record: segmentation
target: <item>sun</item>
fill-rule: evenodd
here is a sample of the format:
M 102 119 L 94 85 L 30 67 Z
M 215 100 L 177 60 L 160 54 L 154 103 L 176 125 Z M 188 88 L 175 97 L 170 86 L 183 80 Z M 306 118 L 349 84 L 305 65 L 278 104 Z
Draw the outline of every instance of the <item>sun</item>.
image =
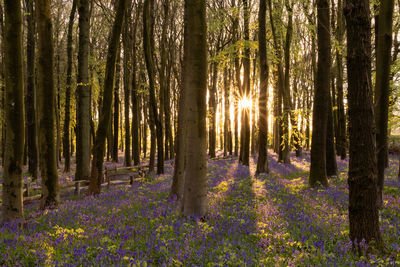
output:
M 239 105 L 240 109 L 250 109 L 252 105 L 252 101 L 249 97 L 245 96 L 239 99 Z

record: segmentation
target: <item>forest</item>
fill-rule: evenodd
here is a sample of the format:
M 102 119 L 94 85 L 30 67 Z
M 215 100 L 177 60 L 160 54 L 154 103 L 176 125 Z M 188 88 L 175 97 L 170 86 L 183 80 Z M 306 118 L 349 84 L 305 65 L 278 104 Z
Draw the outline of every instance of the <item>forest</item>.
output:
M 399 266 L 400 260 L 400 0 L 1 0 L 0 6 L 0 266 Z

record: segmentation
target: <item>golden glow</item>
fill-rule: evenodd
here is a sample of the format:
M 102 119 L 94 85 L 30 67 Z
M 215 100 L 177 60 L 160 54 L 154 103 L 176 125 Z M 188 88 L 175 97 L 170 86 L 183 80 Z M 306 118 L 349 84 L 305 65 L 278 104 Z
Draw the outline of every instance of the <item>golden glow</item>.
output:
M 239 100 L 239 105 L 240 109 L 250 109 L 252 106 L 252 100 L 248 97 L 246 96 L 240 99 Z

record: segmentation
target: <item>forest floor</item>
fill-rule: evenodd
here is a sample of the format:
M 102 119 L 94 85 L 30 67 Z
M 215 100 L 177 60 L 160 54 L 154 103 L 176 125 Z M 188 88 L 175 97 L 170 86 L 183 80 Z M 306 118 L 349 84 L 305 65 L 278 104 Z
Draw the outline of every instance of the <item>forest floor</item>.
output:
M 347 209 L 348 201 L 347 171 L 348 161 L 338 159 L 339 176 L 331 178 L 329 188 L 309 189 L 308 184 L 309 154 L 305 153 L 302 158 L 292 157 L 291 164 L 278 163 L 275 154 L 270 153 L 269 163 L 270 173 L 256 177 L 254 173 L 256 164 L 255 158 L 251 160 L 250 168 L 240 165 L 236 158 L 209 160 L 208 177 L 209 195 L 209 212 L 206 221 L 192 220 L 180 216 L 180 203 L 167 200 L 174 166 L 170 160 L 166 162 L 164 175 L 150 176 L 144 181 L 114 186 L 97 196 L 66 197 L 56 209 L 40 211 L 31 203 L 26 209 L 27 220 L 22 227 L 16 223 L 2 225 L 0 229 L 0 265 L 11 266 L 35 266 L 39 265 L 56 266 L 178 266 L 182 265 L 209 266 L 273 266 L 336 265 L 340 266 L 359 265 L 400 265 L 400 182 L 397 177 L 397 159 L 392 158 L 386 175 L 384 205 L 380 212 L 382 232 L 386 247 L 385 253 L 379 255 L 371 251 L 360 256 L 353 254 L 348 237 L 349 230 Z M 72 174 L 61 174 L 60 183 L 72 181 Z

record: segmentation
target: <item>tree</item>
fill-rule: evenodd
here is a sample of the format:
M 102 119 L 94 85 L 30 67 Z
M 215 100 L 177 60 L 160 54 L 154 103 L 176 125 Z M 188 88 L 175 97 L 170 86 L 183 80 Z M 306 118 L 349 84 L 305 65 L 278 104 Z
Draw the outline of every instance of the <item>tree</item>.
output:
M 183 79 L 183 89 L 185 92 L 185 108 L 187 129 L 186 148 L 186 158 L 187 160 L 185 174 L 184 194 L 183 205 L 183 214 L 187 216 L 200 218 L 205 216 L 207 209 L 207 182 L 206 175 L 207 171 L 206 138 L 206 103 L 207 69 L 206 3 L 206 0 L 185 0 L 184 52 Z
M 371 66 L 371 28 L 369 0 L 345 0 L 344 12 L 347 28 L 347 59 L 348 81 L 348 94 L 349 140 L 349 155 L 350 159 L 349 164 L 348 180 L 349 188 L 349 208 L 350 240 L 359 242 L 364 238 L 368 244 L 373 240 L 377 246 L 382 245 L 382 239 L 379 226 L 379 217 L 377 205 L 377 193 L 376 156 L 374 127 L 374 118 L 372 97 Z
M 38 102 L 39 144 L 40 166 L 42 182 L 42 196 L 40 204 L 41 208 L 52 206 L 57 204 L 59 200 L 59 195 L 57 167 L 56 145 L 55 140 L 55 93 L 53 75 L 53 57 L 54 53 L 52 35 L 52 27 L 50 7 L 50 0 L 35 0 L 38 35 L 38 98 Z
M 27 43 L 26 47 L 27 65 L 27 75 L 26 98 L 26 115 L 28 151 L 28 162 L 29 164 L 28 169 L 33 178 L 36 179 L 38 175 L 38 154 L 37 139 L 36 110 L 36 101 L 35 78 L 35 24 L 33 4 L 33 0 L 26 0 L 27 16 Z
M 69 20 L 67 38 L 67 72 L 66 85 L 65 108 L 64 133 L 63 140 L 63 152 L 65 160 L 65 164 L 64 169 L 65 173 L 70 171 L 70 146 L 69 141 L 70 137 L 69 133 L 70 125 L 70 102 L 71 98 L 72 76 L 72 35 L 74 20 L 75 17 L 77 0 L 74 0 L 73 2 Z
M 321 183 L 324 186 L 328 186 L 328 183 L 326 171 L 326 139 L 328 115 L 328 110 L 327 106 L 328 100 L 328 96 L 330 89 L 330 71 L 331 57 L 330 53 L 331 47 L 330 45 L 329 0 L 317 0 L 317 7 L 318 11 L 317 16 L 318 62 L 318 70 L 316 79 L 316 86 L 314 96 L 313 121 L 312 133 L 311 156 L 311 161 L 309 181 L 311 187 L 316 186 L 317 182 Z
M 88 193 L 91 194 L 98 194 L 100 193 L 103 171 L 103 166 L 105 146 L 106 137 L 108 132 L 111 119 L 111 111 L 113 96 L 113 89 L 115 69 L 118 47 L 119 42 L 122 30 L 122 26 L 124 18 L 125 10 L 126 9 L 128 0 L 119 0 L 116 14 L 112 30 L 108 48 L 106 67 L 102 105 L 100 115 L 98 128 L 96 134 L 94 147 L 90 181 Z
M 4 0 L 5 22 L 4 32 L 5 66 L 5 81 L 6 85 L 5 94 L 5 140 L 4 163 L 4 176 L 2 198 L 2 221 L 6 222 L 16 219 L 24 219 L 22 188 L 22 170 L 24 147 L 24 110 L 23 95 L 24 89 L 23 84 L 22 27 L 21 1 L 11 0 Z
M 382 204 L 384 181 L 384 172 L 387 164 L 388 148 L 388 125 L 389 103 L 390 80 L 391 64 L 387 63 L 391 61 L 392 41 L 392 30 L 393 18 L 394 0 L 382 0 L 379 9 L 379 19 L 378 34 L 377 51 L 376 76 L 375 101 L 375 112 L 376 134 L 378 178 L 378 205 L 381 206 Z
M 242 90 L 240 95 L 242 99 L 250 99 L 250 42 L 249 44 L 250 38 L 249 23 L 250 17 L 250 13 L 247 0 L 243 0 L 244 29 L 244 34 L 245 46 L 243 56 L 243 60 L 244 72 Z M 240 158 L 240 162 L 244 165 L 249 166 L 249 160 L 250 138 L 250 112 L 249 107 L 244 107 L 246 108 L 242 108 L 241 123 L 241 137 Z
M 260 68 L 260 84 L 259 107 L 259 134 L 258 155 L 257 168 L 256 173 L 268 173 L 268 156 L 267 152 L 268 138 L 268 114 L 267 110 L 268 88 L 268 65 L 267 61 L 266 40 L 266 0 L 260 0 L 259 17 L 259 46 Z
M 162 121 L 161 118 L 163 114 L 158 115 L 157 108 L 155 92 L 155 68 L 153 59 L 154 49 L 154 16 L 152 11 L 154 6 L 154 0 L 145 0 L 143 10 L 143 45 L 147 70 L 148 74 L 149 82 L 149 102 L 150 116 L 153 122 L 153 128 L 155 124 L 156 137 L 157 143 L 157 174 L 160 174 L 164 172 L 163 137 Z M 154 132 L 152 135 L 154 139 Z M 154 148 L 154 141 L 153 143 L 153 150 Z
M 130 26 L 131 22 L 130 17 L 131 11 L 129 7 L 126 11 L 125 18 L 128 23 L 125 23 L 122 35 L 124 53 L 123 64 L 124 74 L 123 78 L 124 88 L 124 115 L 125 119 L 124 123 L 125 127 L 125 135 L 124 166 L 131 166 L 131 152 L 130 147 L 131 149 L 130 140 L 130 120 L 129 116 L 130 110 L 130 103 L 131 83 L 130 78 L 131 80 L 131 49 L 132 51 L 131 45 Z
M 89 43 L 90 19 L 89 0 L 79 0 L 78 6 L 79 20 L 79 40 L 78 63 L 77 89 L 77 108 L 76 113 L 77 122 L 76 149 L 76 167 L 75 180 L 89 180 L 90 172 L 90 95 L 89 72 Z

